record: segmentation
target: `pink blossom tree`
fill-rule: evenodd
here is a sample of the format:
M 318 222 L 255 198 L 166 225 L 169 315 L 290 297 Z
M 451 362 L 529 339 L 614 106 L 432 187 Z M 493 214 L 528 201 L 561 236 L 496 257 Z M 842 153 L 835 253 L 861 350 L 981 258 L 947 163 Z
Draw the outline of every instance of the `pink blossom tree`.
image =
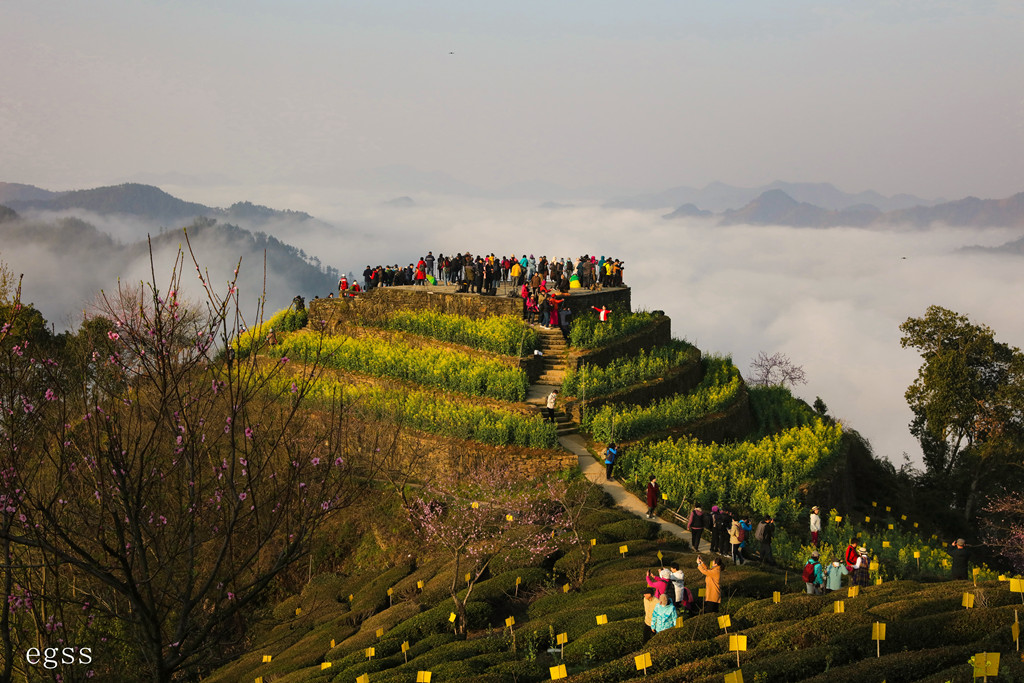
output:
M 417 496 L 410 498 L 406 508 L 414 532 L 423 545 L 444 555 L 453 567 L 449 589 L 457 617 L 457 631 L 464 634 L 467 628 L 466 606 L 477 583 L 483 578 L 494 560 L 515 558 L 532 561 L 550 554 L 557 548 L 557 536 L 564 528 L 564 517 L 559 508 L 533 486 L 527 486 L 498 464 L 484 462 L 460 478 L 450 477 L 440 479 L 427 487 Z
M 33 604 L 48 605 L 50 613 L 74 613 L 52 637 L 68 639 L 83 627 L 120 641 L 154 682 L 167 682 L 179 672 L 200 673 L 223 657 L 227 643 L 238 641 L 250 611 L 262 600 L 273 581 L 307 553 L 312 536 L 332 513 L 358 500 L 364 479 L 373 474 L 378 433 L 353 429 L 345 404 L 311 405 L 306 395 L 321 371 L 315 361 L 293 371 L 286 359 L 269 360 L 259 354 L 261 339 L 244 359 L 231 352 L 241 328 L 261 322 L 261 306 L 247 322 L 239 305 L 235 280 L 219 295 L 193 257 L 201 303 L 187 302 L 182 294 L 186 256 L 180 253 L 165 287 L 159 288 L 155 278 L 137 289 L 119 285 L 115 293 L 102 295 L 92 319 L 62 356 L 47 357 L 16 338 L 2 342 L 0 442 L 0 543 L 9 564 L 45 566 L 45 578 L 34 585 Z

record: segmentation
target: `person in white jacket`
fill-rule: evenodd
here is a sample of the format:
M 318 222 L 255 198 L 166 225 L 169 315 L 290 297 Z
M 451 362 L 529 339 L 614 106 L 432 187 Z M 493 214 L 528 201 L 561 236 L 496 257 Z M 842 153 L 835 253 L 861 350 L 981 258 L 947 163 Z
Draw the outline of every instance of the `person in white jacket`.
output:
M 811 543 L 815 548 L 819 548 L 819 537 L 821 529 L 821 520 L 819 514 L 819 508 L 815 506 L 811 508 L 810 521 Z

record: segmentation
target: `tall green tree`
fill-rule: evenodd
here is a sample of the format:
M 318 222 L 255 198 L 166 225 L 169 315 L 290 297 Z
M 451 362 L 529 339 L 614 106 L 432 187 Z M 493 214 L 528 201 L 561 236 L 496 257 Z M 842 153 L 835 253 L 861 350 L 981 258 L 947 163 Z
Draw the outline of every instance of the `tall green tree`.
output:
M 918 349 L 924 361 L 913 384 L 907 389 L 906 398 L 914 416 L 909 429 L 920 442 L 924 458 L 926 484 L 951 495 L 950 502 L 961 510 L 965 520 L 972 520 L 985 497 L 1021 482 L 1024 462 L 1024 356 L 1019 349 L 995 340 L 993 331 L 986 326 L 973 323 L 965 316 L 938 306 L 931 306 L 921 318 L 908 318 L 900 327 L 902 347 Z

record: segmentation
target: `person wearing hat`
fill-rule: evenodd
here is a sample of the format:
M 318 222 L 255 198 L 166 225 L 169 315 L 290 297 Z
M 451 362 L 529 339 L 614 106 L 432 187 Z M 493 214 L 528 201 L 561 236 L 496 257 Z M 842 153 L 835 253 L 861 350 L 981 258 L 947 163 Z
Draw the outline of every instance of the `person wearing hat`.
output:
M 819 515 L 819 507 L 814 505 L 811 509 L 809 524 L 811 535 L 811 543 L 815 548 L 819 548 L 819 536 L 821 529 L 821 519 Z
M 838 590 L 842 587 L 842 576 L 849 574 L 846 564 L 841 562 L 839 557 L 833 557 L 830 563 L 824 570 L 825 581 L 824 592 L 830 592 Z
M 951 546 L 947 552 L 951 557 L 952 564 L 951 575 L 951 580 L 967 580 L 969 577 L 969 560 L 970 552 L 966 547 L 965 539 L 959 537 Z
M 821 587 L 824 583 L 823 569 L 820 563 L 820 556 L 818 551 L 813 551 L 804 568 L 802 573 L 802 577 L 805 582 L 807 593 L 810 595 L 821 595 Z
M 852 574 L 852 584 L 856 586 L 866 586 L 870 585 L 870 559 L 868 549 L 864 546 L 858 547 L 858 558 L 854 566 Z

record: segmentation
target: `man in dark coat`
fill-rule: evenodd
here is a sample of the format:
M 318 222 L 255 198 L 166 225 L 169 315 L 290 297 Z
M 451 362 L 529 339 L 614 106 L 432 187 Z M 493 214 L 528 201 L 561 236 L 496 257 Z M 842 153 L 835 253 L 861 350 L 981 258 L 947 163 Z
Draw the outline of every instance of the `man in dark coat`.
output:
M 965 580 L 969 579 L 969 557 L 970 553 L 966 546 L 965 539 L 959 537 L 951 546 L 947 552 L 951 557 L 952 562 L 951 575 L 951 580 Z

